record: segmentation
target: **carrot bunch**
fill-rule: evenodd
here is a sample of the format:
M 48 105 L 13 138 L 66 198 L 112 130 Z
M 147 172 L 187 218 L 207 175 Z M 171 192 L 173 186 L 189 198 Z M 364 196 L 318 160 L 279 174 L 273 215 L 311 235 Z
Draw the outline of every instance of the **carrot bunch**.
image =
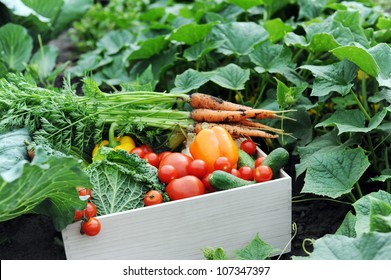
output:
M 205 128 L 211 128 L 215 126 L 219 126 L 223 127 L 234 137 L 252 137 L 273 138 L 277 138 L 279 134 L 284 134 L 284 130 L 275 128 L 256 122 L 258 119 L 277 118 L 284 119 L 289 118 L 280 114 L 289 111 L 277 111 L 258 109 L 230 102 L 217 97 L 206 94 L 198 93 L 193 93 L 190 97 L 189 103 L 194 109 L 191 113 L 191 118 L 196 121 L 195 130 L 196 133 Z M 268 133 L 270 132 L 276 133 L 277 134 Z

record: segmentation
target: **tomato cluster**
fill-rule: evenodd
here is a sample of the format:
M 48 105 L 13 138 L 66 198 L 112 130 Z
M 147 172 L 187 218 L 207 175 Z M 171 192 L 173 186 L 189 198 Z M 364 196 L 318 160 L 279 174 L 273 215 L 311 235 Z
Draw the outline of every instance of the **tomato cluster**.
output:
M 239 170 L 237 174 L 233 174 L 238 177 L 247 180 L 254 180 L 257 182 L 263 182 L 271 180 L 273 175 L 272 169 L 268 166 L 262 164 L 265 159 L 266 158 L 262 156 L 255 159 L 254 168 L 247 166 L 242 166 Z M 256 144 L 250 139 L 246 139 L 241 143 L 240 148 L 245 152 L 251 156 L 255 156 L 256 152 Z
M 74 220 L 77 221 L 81 220 L 81 228 L 80 230 L 81 234 L 85 234 L 89 236 L 93 236 L 97 235 L 100 231 L 101 227 L 100 221 L 96 217 L 97 211 L 96 207 L 90 200 L 92 196 L 92 190 L 81 187 L 76 187 L 80 198 L 83 199 L 87 197 L 88 201 L 85 209 L 81 210 L 76 210 L 75 213 Z

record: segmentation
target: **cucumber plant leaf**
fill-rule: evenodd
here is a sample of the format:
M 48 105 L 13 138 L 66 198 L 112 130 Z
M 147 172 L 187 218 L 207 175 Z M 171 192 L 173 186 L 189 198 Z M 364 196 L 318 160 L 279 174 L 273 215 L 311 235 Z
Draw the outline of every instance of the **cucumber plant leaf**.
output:
M 233 23 L 218 24 L 213 26 L 212 33 L 213 39 L 218 41 L 223 40 L 224 43 L 218 48 L 218 52 L 228 55 L 234 54 L 235 55 L 246 55 L 250 53 L 253 49 L 255 45 L 267 39 L 269 35 L 267 31 L 261 26 L 253 22 L 231 22 Z
M 310 70 L 315 77 L 313 88 L 311 94 L 313 96 L 325 96 L 332 92 L 337 92 L 341 94 L 341 95 L 345 95 L 349 93 L 354 84 L 353 81 L 356 77 L 358 69 L 354 64 L 344 59 L 343 61 L 324 66 L 308 65 L 304 65 L 299 68 L 304 69 Z
M 313 243 L 314 249 L 310 256 L 306 257 L 293 257 L 294 261 L 300 259 L 307 260 L 387 260 L 391 259 L 391 250 L 388 249 L 391 247 L 391 232 L 386 233 L 374 232 L 368 232 L 370 233 L 365 233 L 358 237 L 354 238 L 341 235 L 336 235 L 328 234 L 317 240 Z
M 358 132 L 367 133 L 375 129 L 382 123 L 384 119 L 387 114 L 387 110 L 385 109 L 381 110 L 372 117 L 367 126 L 365 126 L 365 117 L 362 111 L 358 109 L 351 110 L 339 110 L 335 112 L 335 113 L 325 120 L 317 124 L 315 127 L 319 127 L 336 126 L 339 132 L 339 135 L 343 133 L 350 132 Z
M 328 2 L 328 0 L 298 0 L 299 6 L 300 7 L 299 14 L 299 19 L 312 19 L 318 17 Z
M 199 42 L 204 39 L 204 38 L 211 30 L 214 24 L 215 23 L 202 24 L 190 23 L 181 26 L 178 28 L 172 31 L 169 37 L 169 40 L 180 42 L 184 43 L 188 45 L 194 45 L 194 44 Z
M 224 88 L 235 90 L 241 90 L 245 88 L 245 83 L 249 80 L 250 76 L 250 69 L 243 69 L 235 64 L 228 64 L 228 65 L 218 68 L 214 71 L 211 79 L 213 82 L 219 85 Z
M 264 4 L 264 0 L 224 0 L 227 2 L 231 4 L 232 4 L 236 5 L 245 10 L 247 10 L 253 7 Z
M 221 46 L 222 45 L 224 41 L 223 40 L 219 40 L 215 41 L 207 39 L 195 44 L 188 48 L 184 51 L 183 56 L 187 61 L 197 61 L 204 57 L 205 55 Z
M 207 82 L 209 81 L 213 74 L 212 72 L 200 72 L 193 69 L 189 69 L 187 70 L 181 74 L 176 76 L 174 84 L 175 84 L 175 88 L 174 88 L 170 91 L 175 92 L 180 92 L 185 93 L 189 92 L 194 89 L 197 89 Z
M 265 242 L 260 238 L 258 232 L 255 237 L 248 245 L 241 249 L 235 252 L 236 259 L 241 260 L 264 260 L 270 257 L 271 253 L 274 251 L 273 247 Z
M 130 60 L 146 59 L 150 58 L 155 55 L 160 54 L 168 45 L 168 40 L 164 37 L 166 36 L 160 35 L 162 36 L 155 36 L 157 37 L 147 39 L 143 41 L 140 41 L 138 45 L 140 47 L 137 49 L 132 51 L 128 58 Z
M 292 26 L 282 21 L 281 18 L 275 18 L 265 22 L 263 26 L 266 29 L 269 34 L 269 38 L 272 43 L 275 43 L 283 39 L 288 32 L 292 32 L 294 30 Z
M 21 71 L 25 69 L 25 66 L 30 59 L 32 51 L 33 45 L 32 39 L 28 33 L 27 29 L 21 26 L 12 23 L 8 23 L 0 28 L 0 60 L 8 66 L 12 70 L 17 71 Z
M 305 181 L 302 192 L 325 196 L 333 198 L 337 198 L 345 194 L 350 193 L 353 188 L 355 183 L 359 180 L 366 170 L 370 165 L 368 158 L 362 149 L 358 148 L 354 149 L 336 150 L 316 154 L 310 159 L 306 174 L 304 181 Z
M 357 236 L 355 229 L 355 227 L 357 219 L 355 215 L 354 216 L 350 210 L 346 215 L 343 221 L 340 226 L 335 233 L 335 234 L 339 235 L 343 235 L 349 237 L 353 237 L 353 238 Z

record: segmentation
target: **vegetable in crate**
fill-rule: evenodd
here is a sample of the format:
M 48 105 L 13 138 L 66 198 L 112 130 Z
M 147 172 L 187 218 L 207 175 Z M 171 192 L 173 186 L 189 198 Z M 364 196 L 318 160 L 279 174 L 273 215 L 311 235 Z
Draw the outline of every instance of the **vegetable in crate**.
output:
M 97 206 L 97 216 L 139 208 L 144 206 L 144 197 L 147 192 L 152 189 L 162 191 L 164 191 L 164 185 L 159 181 L 156 168 L 152 166 L 146 161 L 142 159 L 136 154 L 130 154 L 122 150 L 116 150 L 106 147 L 102 147 L 98 150 L 101 156 L 100 160 L 96 160 L 86 168 L 86 173 L 90 176 L 93 187 L 93 193 L 92 202 Z

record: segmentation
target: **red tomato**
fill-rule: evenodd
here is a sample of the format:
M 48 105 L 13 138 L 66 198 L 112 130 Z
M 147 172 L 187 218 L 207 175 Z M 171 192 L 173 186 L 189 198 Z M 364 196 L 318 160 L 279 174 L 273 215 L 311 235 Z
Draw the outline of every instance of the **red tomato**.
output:
M 165 151 L 167 152 L 163 152 L 159 154 L 159 161 L 160 161 L 166 156 L 172 153 L 169 151 Z
M 262 156 L 258 158 L 255 160 L 255 167 L 257 167 L 261 165 L 266 158 L 267 157 Z
M 86 207 L 83 211 L 84 216 L 88 218 L 91 218 L 96 216 L 97 212 L 97 210 L 95 204 L 94 204 L 90 202 L 88 202 Z
M 178 173 L 178 178 L 188 175 L 188 167 L 193 160 L 192 158 L 184 154 L 178 152 L 174 152 L 164 157 L 161 161 L 159 165 L 159 169 L 160 168 L 165 165 L 170 165 L 174 166 Z
M 152 147 L 149 146 L 145 144 L 143 144 L 139 146 L 144 153 L 145 154 L 150 153 L 148 152 L 153 152 L 153 151 Z
M 144 158 L 145 154 L 145 153 L 140 147 L 136 147 L 134 148 L 129 152 L 130 154 L 135 153 L 141 158 Z
M 241 149 L 250 155 L 254 155 L 256 151 L 256 144 L 250 139 L 248 139 L 244 141 L 240 144 L 240 149 Z
M 149 162 L 148 163 L 157 168 L 159 167 L 159 163 L 160 163 L 159 157 L 156 153 L 152 152 L 148 152 L 150 153 L 145 154 L 144 159 L 145 159 Z
M 220 170 L 231 173 L 232 168 L 232 164 L 228 158 L 223 156 L 219 157 L 218 157 L 215 162 L 214 165 L 215 170 Z
M 75 212 L 74 221 L 78 221 L 82 219 L 81 218 L 83 217 L 83 210 L 75 210 Z
M 78 190 L 79 196 L 84 196 L 88 195 L 90 196 L 89 199 L 92 197 L 91 189 L 78 186 L 79 187 L 76 187 L 77 192 Z
M 200 159 L 195 159 L 190 163 L 188 167 L 188 171 L 189 175 L 193 175 L 201 179 L 202 178 L 206 175 L 208 171 L 208 167 L 205 161 Z
M 268 166 L 264 165 L 259 165 L 261 166 L 256 167 L 254 173 L 254 178 L 256 182 L 263 182 L 271 180 L 273 175 L 272 169 Z
M 166 190 L 166 192 L 170 199 L 173 200 L 177 200 L 190 197 L 201 195 L 205 193 L 205 187 L 201 180 L 198 178 L 192 175 L 188 175 L 174 180 L 173 180 L 167 185 Z
M 239 169 L 240 175 L 241 173 L 241 178 L 245 180 L 253 180 L 254 178 L 254 171 L 251 167 L 247 166 L 243 166 Z
M 90 236 L 94 236 L 98 234 L 100 232 L 101 228 L 101 224 L 99 220 L 95 217 L 91 218 L 90 217 L 87 221 L 83 221 L 81 225 L 81 233 Z
M 209 173 L 205 175 L 202 179 L 202 181 L 205 187 L 206 192 L 214 192 L 215 190 L 210 184 L 209 179 L 212 173 Z
M 233 175 L 239 178 L 242 178 L 240 173 L 239 170 L 235 169 L 237 168 L 232 168 L 231 173 Z
M 160 180 L 162 182 L 167 184 L 178 177 L 178 172 L 174 166 L 168 164 L 161 166 L 158 170 L 158 177 Z
M 144 197 L 144 204 L 145 206 L 149 206 L 162 203 L 163 202 L 163 198 L 162 193 L 156 190 L 149 190 Z

